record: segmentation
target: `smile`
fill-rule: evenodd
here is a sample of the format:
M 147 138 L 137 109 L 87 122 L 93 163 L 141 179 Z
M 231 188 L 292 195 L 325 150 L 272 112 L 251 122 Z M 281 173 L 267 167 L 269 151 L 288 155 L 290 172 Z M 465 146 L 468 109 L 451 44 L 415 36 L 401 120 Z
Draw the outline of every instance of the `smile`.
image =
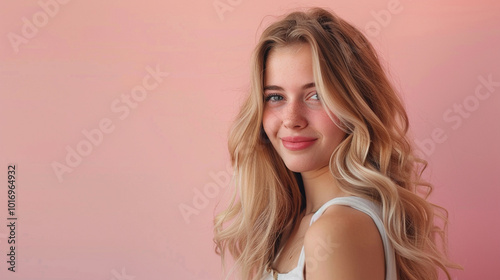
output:
M 318 138 L 304 137 L 282 137 L 281 139 L 284 147 L 289 150 L 293 151 L 297 151 L 305 149 L 309 147 L 314 144 L 317 139 Z

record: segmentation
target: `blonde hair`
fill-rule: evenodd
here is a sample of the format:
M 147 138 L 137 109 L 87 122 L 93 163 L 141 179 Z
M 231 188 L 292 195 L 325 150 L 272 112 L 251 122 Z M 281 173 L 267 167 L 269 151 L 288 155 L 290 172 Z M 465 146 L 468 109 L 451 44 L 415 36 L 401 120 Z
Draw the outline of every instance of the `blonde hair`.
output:
M 271 25 L 263 32 L 253 54 L 250 93 L 243 105 L 230 132 L 228 145 L 234 170 L 235 190 L 229 207 L 214 217 L 214 234 L 215 250 L 221 257 L 224 268 L 226 251 L 236 260 L 234 268 L 239 271 L 242 279 L 253 279 L 261 277 L 265 269 L 270 266 L 282 245 L 281 238 L 292 229 L 305 205 L 305 199 L 300 174 L 293 173 L 287 168 L 267 138 L 262 128 L 263 100 L 263 84 L 267 57 L 271 49 L 297 43 L 310 44 L 312 51 L 314 79 L 320 98 L 328 110 L 333 112 L 347 135 L 333 153 L 330 160 L 330 170 L 343 192 L 378 202 L 382 208 L 384 225 L 395 251 L 399 279 L 438 279 L 438 268 L 450 278 L 449 267 L 456 267 L 446 259 L 446 237 L 447 211 L 425 200 L 432 191 L 432 186 L 420 178 L 428 162 L 417 157 L 407 137 L 409 121 L 402 103 L 388 79 L 371 44 L 359 30 L 337 16 L 323 9 L 315 8 L 305 12 L 294 12 Z M 435 224 L 436 217 L 442 220 L 442 228 Z

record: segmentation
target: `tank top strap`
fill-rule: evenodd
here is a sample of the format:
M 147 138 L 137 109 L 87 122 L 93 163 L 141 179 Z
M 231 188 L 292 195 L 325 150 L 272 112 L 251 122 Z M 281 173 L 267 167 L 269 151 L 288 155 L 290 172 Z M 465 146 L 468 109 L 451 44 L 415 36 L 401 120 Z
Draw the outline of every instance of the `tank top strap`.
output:
M 349 206 L 355 208 L 358 210 L 360 209 L 356 208 L 360 205 L 366 204 L 363 202 L 369 202 L 369 201 L 363 198 L 352 196 L 348 196 L 350 197 L 337 197 L 333 199 L 328 201 L 324 204 L 315 212 L 311 218 L 310 223 L 311 226 L 327 209 L 329 207 L 333 205 L 342 205 Z

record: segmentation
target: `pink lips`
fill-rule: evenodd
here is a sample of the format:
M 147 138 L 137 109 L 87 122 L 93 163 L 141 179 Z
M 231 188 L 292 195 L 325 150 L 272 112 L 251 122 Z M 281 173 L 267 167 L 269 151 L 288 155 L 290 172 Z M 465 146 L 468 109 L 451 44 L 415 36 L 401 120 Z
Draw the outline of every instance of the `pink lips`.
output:
M 284 147 L 292 151 L 297 151 L 305 149 L 309 147 L 314 144 L 317 139 L 317 138 L 308 137 L 296 136 L 294 137 L 282 137 L 281 139 Z

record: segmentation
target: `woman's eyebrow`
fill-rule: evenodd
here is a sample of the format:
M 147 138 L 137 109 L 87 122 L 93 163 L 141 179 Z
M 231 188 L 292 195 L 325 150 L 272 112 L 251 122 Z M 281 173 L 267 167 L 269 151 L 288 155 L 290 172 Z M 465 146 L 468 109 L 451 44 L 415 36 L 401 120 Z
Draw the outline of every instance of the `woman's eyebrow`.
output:
M 315 83 L 313 82 L 311 83 L 309 83 L 303 86 L 302 89 L 307 89 L 315 87 Z
M 271 90 L 284 91 L 284 89 L 282 87 L 274 85 L 268 85 L 263 87 L 264 91 L 267 90 Z
M 267 90 L 272 90 L 283 91 L 285 90 L 281 87 L 276 85 L 268 85 L 263 87 L 264 91 Z M 306 85 L 302 86 L 302 89 L 307 89 L 315 87 L 315 83 L 313 81 L 312 83 L 304 84 Z

